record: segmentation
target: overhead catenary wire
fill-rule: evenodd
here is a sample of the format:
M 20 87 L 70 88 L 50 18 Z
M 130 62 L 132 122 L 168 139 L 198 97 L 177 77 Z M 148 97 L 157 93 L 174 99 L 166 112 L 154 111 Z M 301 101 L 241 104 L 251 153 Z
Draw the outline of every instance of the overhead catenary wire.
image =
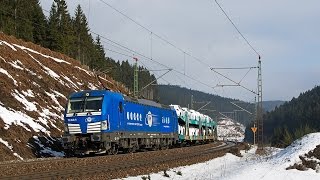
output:
M 211 70 L 223 77 L 234 83 L 236 84 L 234 85 L 237 85 L 245 89 L 250 92 L 254 93 L 254 94 L 258 95 L 257 92 L 254 91 L 249 89 L 249 88 L 246 87 L 235 81 L 228 77 L 224 75 L 212 68 L 211 69 Z
M 106 40 L 120 47 L 117 48 L 122 48 L 122 50 L 124 50 L 128 52 L 131 52 L 136 55 L 140 55 L 139 56 L 152 61 L 158 64 L 167 68 L 170 68 L 170 67 L 159 62 L 154 60 L 153 58 L 150 58 L 141 53 L 138 52 L 120 44 L 114 41 L 91 30 L 89 30 L 89 32 Z M 172 43 L 160 36 L 154 33 L 153 34 L 153 35 L 164 41 L 182 52 L 186 55 L 190 56 L 191 57 L 201 63 L 205 65 L 210 67 L 209 64 L 206 63 L 201 60 L 201 59 L 194 56 L 189 53 L 186 52 L 180 48 L 176 46 Z M 198 83 L 213 89 L 216 93 L 215 88 L 210 85 L 201 81 L 189 75 L 186 75 L 185 72 L 181 72 L 175 69 L 171 68 L 172 70 L 178 74 L 180 74 Z M 106 50 L 129 57 L 133 57 L 130 55 L 129 55 L 115 51 L 111 49 L 106 49 Z M 131 20 L 132 20 L 145 29 L 148 30 L 148 29 L 135 21 L 131 18 L 126 16 L 128 18 Z M 49 12 L 51 12 L 50 11 L 43 9 L 44 11 Z M 20 17 L 20 19 L 24 19 L 22 18 Z M 121 13 L 121 14 L 125 15 L 122 13 Z M 151 30 L 150 33 L 152 32 Z
M 180 51 L 184 53 L 184 56 L 187 55 L 191 57 L 193 59 L 199 62 L 207 67 L 211 67 L 209 64 L 187 52 L 181 48 L 170 42 L 170 41 L 155 33 L 145 26 L 141 24 L 135 20 L 119 10 L 110 4 L 103 0 L 100 0 L 101 2 L 109 7 L 115 11 L 131 21 L 145 30 L 151 34 L 151 58 L 149 58 L 152 62 L 152 35 L 153 35 L 161 40 L 175 48 Z M 216 0 L 216 2 L 221 9 L 236 29 L 238 32 L 252 49 L 258 54 L 260 60 L 260 56 L 259 54 L 246 38 L 243 35 L 240 31 L 235 25 L 226 13 L 222 8 L 218 2 Z M 107 39 L 107 40 L 120 46 L 124 48 L 129 50 L 128 48 L 119 44 L 109 39 Z M 189 78 L 190 78 L 190 76 L 186 76 L 185 72 L 185 68 L 183 74 L 183 75 Z M 92 31 L 89 31 L 92 33 L 98 35 L 98 34 Z M 240 86 L 248 90 L 248 88 L 245 87 L 241 85 Z M 220 73 L 217 74 L 221 75 L 226 78 L 226 76 L 225 76 Z M 162 65 L 164 65 L 158 62 L 157 62 L 158 64 Z M 148 58 L 145 56 L 143 56 L 141 57 Z M 141 53 L 137 54 L 141 56 Z M 195 80 L 195 79 L 191 77 L 191 79 Z M 219 82 L 220 82 L 219 78 L 217 77 Z M 226 79 L 230 80 L 232 79 L 228 78 Z M 225 92 L 223 88 L 222 87 L 224 93 Z M 204 86 L 204 83 L 200 83 L 203 84 Z M 250 90 L 249 90 L 249 91 L 254 92 Z M 232 82 L 234 82 L 233 79 Z
M 117 45 L 130 51 L 136 55 L 137 55 L 143 58 L 154 62 L 160 65 L 169 69 L 173 69 L 173 71 L 182 75 L 203 85 L 209 87 L 213 89 L 214 88 L 210 85 L 199 80 L 198 80 L 191 76 L 179 71 L 160 62 L 155 60 L 154 58 L 152 59 L 141 53 L 131 49 L 106 37 L 99 34 L 90 30 L 90 32 L 96 35 L 100 35 L 98 36 L 101 37 L 101 38 L 111 42 Z
M 218 0 L 214 0 L 224 14 L 232 25 L 245 41 L 254 52 L 257 56 L 258 54 L 259 60 L 261 56 L 260 55 L 258 52 L 251 44 L 248 40 L 241 32 L 235 24 L 228 15 L 222 7 L 217 1 Z
M 109 3 L 104 0 L 98 0 L 107 6 L 123 16 L 128 19 L 132 22 L 148 32 L 155 37 L 156 37 L 166 43 L 178 50 L 182 52 L 185 55 L 183 56 L 187 55 L 191 57 L 193 59 L 197 61 L 207 67 L 211 67 L 211 65 L 210 65 L 204 61 L 199 58 L 196 57 L 190 53 L 187 52 L 181 48 L 177 46 L 165 38 L 159 35 L 140 23 L 135 20 L 121 11 L 116 8 Z M 185 73 L 185 69 L 183 75 L 189 78 Z M 151 56 L 150 60 L 153 60 L 153 57 Z M 215 89 L 213 90 L 217 93 L 215 90 Z M 201 84 L 205 85 L 202 83 L 201 83 Z M 210 87 L 212 88 L 211 85 Z M 207 84 L 206 86 L 208 86 Z
M 180 51 L 186 55 L 190 56 L 191 57 L 195 60 L 204 65 L 208 67 L 210 67 L 210 65 L 199 58 L 198 58 L 194 56 L 190 53 L 186 51 L 174 44 L 173 43 L 162 36 L 154 32 L 150 29 L 143 25 L 127 15 L 116 8 L 109 3 L 104 0 L 98 0 L 115 11 L 131 21 L 142 28 L 143 29 L 150 33 L 155 37 L 156 37 L 164 42 L 169 45 Z

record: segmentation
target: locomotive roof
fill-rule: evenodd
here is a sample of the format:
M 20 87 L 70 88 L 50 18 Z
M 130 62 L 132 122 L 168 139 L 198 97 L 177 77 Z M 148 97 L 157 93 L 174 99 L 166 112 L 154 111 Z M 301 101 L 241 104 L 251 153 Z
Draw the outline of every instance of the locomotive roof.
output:
M 167 105 L 165 105 L 152 101 L 153 100 L 142 99 L 138 99 L 123 95 L 124 94 L 113 92 L 114 93 L 118 94 L 123 97 L 126 101 L 128 101 L 141 104 L 144 105 L 156 107 L 168 109 L 170 109 L 171 108 Z M 84 90 L 86 91 L 81 91 L 72 93 L 69 97 L 69 98 L 73 98 L 82 97 L 86 96 L 86 93 L 89 93 L 89 96 L 102 96 L 109 90 Z M 111 92 L 110 90 L 109 92 Z
M 89 96 L 103 96 L 106 92 L 106 90 L 83 90 L 85 91 L 72 92 L 74 93 L 70 94 L 69 98 L 83 97 L 86 96 L 86 93 L 89 93 Z
M 171 108 L 167 105 L 165 105 L 152 101 L 153 100 L 142 99 L 138 99 L 132 98 L 128 96 L 124 96 L 124 99 L 127 101 L 138 103 L 144 105 L 152 106 L 162 108 L 170 109 Z

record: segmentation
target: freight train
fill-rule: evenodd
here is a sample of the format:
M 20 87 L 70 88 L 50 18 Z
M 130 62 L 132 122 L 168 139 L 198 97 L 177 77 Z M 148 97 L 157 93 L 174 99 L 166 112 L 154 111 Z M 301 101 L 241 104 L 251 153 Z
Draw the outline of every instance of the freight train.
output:
M 207 143 L 216 139 L 216 123 L 210 117 L 177 105 L 163 105 L 149 100 L 132 98 L 119 93 L 106 90 L 92 90 L 88 91 L 83 91 L 72 93 L 69 97 L 64 116 L 64 134 L 62 140 L 63 147 L 67 155 L 75 155 L 100 154 L 105 153 L 112 154 L 116 154 L 120 151 L 127 152 L 132 152 L 143 149 L 153 149 L 151 150 L 165 149 L 176 146 L 182 146 L 188 144 Z

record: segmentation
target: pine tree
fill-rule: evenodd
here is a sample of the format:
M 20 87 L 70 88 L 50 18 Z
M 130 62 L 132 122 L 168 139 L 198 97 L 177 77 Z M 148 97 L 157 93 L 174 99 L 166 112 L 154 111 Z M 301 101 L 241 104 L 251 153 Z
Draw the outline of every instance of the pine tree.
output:
M 291 144 L 293 140 L 293 136 L 292 135 L 289 131 L 286 125 L 283 132 L 283 137 L 282 142 L 281 140 L 283 146 L 286 147 Z
M 73 19 L 73 27 L 75 42 L 73 48 L 73 56 L 84 64 L 89 64 L 94 54 L 94 49 L 95 47 L 93 39 L 89 31 L 88 23 L 85 15 L 82 10 L 80 5 L 78 5 L 75 11 L 75 16 Z
M 47 42 L 48 48 L 50 48 L 52 50 L 57 50 L 61 49 L 59 43 L 59 29 L 58 31 L 59 21 L 58 16 L 57 7 L 55 3 L 56 2 L 54 2 L 51 7 L 48 23 L 47 36 Z
M 11 35 L 15 35 L 15 27 L 14 12 L 15 2 L 11 0 L 1 0 L 0 3 L 0 30 L 6 33 L 7 34 Z
M 32 19 L 33 25 L 33 42 L 37 44 L 39 44 L 43 46 L 47 46 L 46 39 L 46 35 L 47 21 L 45 16 L 40 5 L 39 0 L 33 0 L 34 2 L 33 15 Z
M 74 39 L 75 37 L 73 36 L 74 34 L 72 30 L 72 22 L 71 17 L 67 9 L 67 5 L 65 1 L 63 0 L 55 0 L 55 1 L 57 5 L 58 25 L 58 30 L 59 34 L 58 37 L 59 51 L 64 53 L 68 55 L 71 55 L 71 46 L 73 46 Z

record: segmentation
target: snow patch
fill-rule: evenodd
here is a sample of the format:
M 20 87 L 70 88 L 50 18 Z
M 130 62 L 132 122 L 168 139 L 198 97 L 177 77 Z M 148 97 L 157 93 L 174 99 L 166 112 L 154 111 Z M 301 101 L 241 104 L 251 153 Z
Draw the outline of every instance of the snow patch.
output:
M 17 61 L 9 62 L 10 65 L 17 69 L 23 70 L 24 68 L 19 65 L 23 65 L 22 64 L 18 59 Z
M 26 68 L 24 69 L 31 74 L 31 75 L 36 76 L 37 74 L 30 70 Z
M 12 50 L 17 51 L 14 46 L 13 46 L 9 43 L 5 41 L 1 40 L 0 41 L 2 46 L 2 43 L 10 47 Z
M 202 163 L 170 169 L 166 172 L 170 177 L 167 179 L 205 179 L 209 180 L 213 179 L 226 180 L 246 180 L 252 178 L 252 179 L 275 180 L 273 179 L 294 180 L 306 179 L 311 180 L 320 180 L 320 174 L 313 170 L 299 171 L 295 169 L 291 170 L 284 169 L 290 165 L 292 165 L 299 160 L 299 156 L 309 152 L 309 151 L 314 149 L 316 146 L 320 144 L 320 133 L 313 133 L 307 135 L 296 141 L 291 145 L 285 149 L 269 148 L 265 147 L 267 151 L 271 151 L 270 155 L 262 156 L 255 154 L 257 148 L 255 147 L 246 152 L 241 150 L 242 157 L 238 157 L 228 153 L 224 156 Z M 163 171 L 158 173 L 150 174 L 150 179 L 165 179 Z M 135 177 L 123 178 L 129 180 L 140 180 L 142 176 L 139 176 Z M 146 177 L 149 175 L 142 175 Z
M 90 76 L 94 75 L 90 72 L 84 69 L 77 66 L 74 67 L 85 72 Z
M 72 85 L 75 89 L 79 89 L 79 88 L 69 77 L 65 76 L 62 75 L 62 77 L 66 80 L 71 84 L 72 84 Z
M 13 151 L 13 146 L 11 145 L 6 141 L 1 138 L 0 139 L 0 143 L 4 144 L 9 150 Z
M 273 157 L 273 162 L 279 164 L 279 163 L 283 164 L 282 168 L 285 168 L 296 163 L 300 163 L 301 161 L 299 157 L 301 155 L 303 155 L 316 148 L 316 146 L 320 144 L 320 133 L 313 133 L 303 136 L 302 138 L 295 141 L 289 146 L 277 154 Z
M 15 153 L 12 154 L 21 160 L 23 160 L 23 159 L 19 154 Z
M 0 58 L 1 59 L 5 62 L 7 62 L 1 55 Z M 1 44 L 0 43 L 0 45 L 1 45 Z
M 242 142 L 245 136 L 245 126 L 240 123 L 234 121 L 230 119 L 225 119 L 223 120 L 218 122 L 217 128 L 218 140 L 226 140 Z
M 12 79 L 16 87 L 17 86 L 18 86 L 17 82 L 5 69 L 1 68 L 0 69 L 0 73 L 7 75 L 10 79 Z
M 66 100 L 67 100 L 66 96 L 65 96 L 59 92 L 51 89 L 51 91 L 55 93 L 57 95 L 65 99 Z
M 52 93 L 45 92 L 50 98 L 51 96 L 51 98 L 55 103 L 56 104 L 58 105 L 58 111 L 60 111 L 64 109 L 60 104 L 58 100 L 56 99 L 56 95 L 54 94 L 50 94 Z
M 22 127 L 28 131 L 31 132 L 31 130 L 25 126 L 25 124 L 29 125 L 35 132 L 40 132 L 40 131 L 48 134 L 51 132 L 49 131 L 48 131 L 42 126 L 34 121 L 32 118 L 25 114 L 19 111 L 9 110 L 2 106 L 0 106 L 0 116 L 3 120 L 6 125 L 5 129 L 6 128 L 9 128 L 10 125 L 18 125 Z
M 25 106 L 27 111 L 37 111 L 37 108 L 34 101 L 33 103 L 28 101 L 25 97 L 25 96 L 21 94 L 16 90 L 15 89 L 15 93 L 12 93 L 12 95 L 16 100 L 20 102 Z
M 94 90 L 99 89 L 91 83 L 88 83 L 88 87 L 92 90 Z
M 30 54 L 26 52 L 30 57 L 38 63 L 41 67 L 45 69 L 47 74 L 49 74 L 52 78 L 57 79 L 61 77 L 49 68 L 44 65 L 39 61 L 36 59 Z
M 15 46 L 23 50 L 27 50 L 28 51 L 42 56 L 49 59 L 49 58 L 59 63 L 61 63 L 72 64 L 68 62 L 61 59 L 60 59 L 46 55 L 32 49 L 22 46 L 16 44 L 12 44 Z
M 11 145 L 6 141 L 1 138 L 0 139 L 0 143 L 4 144 L 12 153 L 13 151 L 13 146 Z M 23 160 L 23 158 L 18 154 L 14 152 L 13 155 L 20 159 L 21 160 Z
M 39 87 L 41 86 L 35 82 L 32 82 L 33 85 Z
M 28 91 L 22 91 L 24 90 L 21 91 L 24 96 L 33 97 L 35 97 L 34 94 L 31 89 L 26 90 Z

